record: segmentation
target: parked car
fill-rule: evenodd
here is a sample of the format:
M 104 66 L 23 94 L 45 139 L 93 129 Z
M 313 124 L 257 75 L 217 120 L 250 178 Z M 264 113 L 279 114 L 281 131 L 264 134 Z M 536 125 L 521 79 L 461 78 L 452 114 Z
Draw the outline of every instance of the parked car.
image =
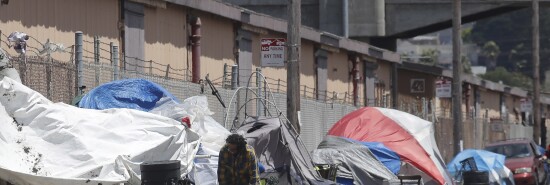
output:
M 493 143 L 486 146 L 485 150 L 501 154 L 506 156 L 505 165 L 508 168 L 514 173 L 514 180 L 516 185 L 536 185 L 543 184 L 546 180 L 546 174 L 544 166 L 543 154 L 537 149 L 537 145 L 530 139 L 511 139 Z

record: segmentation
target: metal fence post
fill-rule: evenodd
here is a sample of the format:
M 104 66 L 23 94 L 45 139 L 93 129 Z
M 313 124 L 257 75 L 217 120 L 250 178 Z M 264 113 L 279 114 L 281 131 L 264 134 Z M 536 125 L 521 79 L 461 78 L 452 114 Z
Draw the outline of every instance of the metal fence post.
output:
M 227 63 L 224 63 L 223 71 L 222 84 L 222 88 L 226 88 L 227 73 L 228 67 Z
M 149 67 L 149 75 L 152 75 L 153 73 L 153 60 L 150 60 L 149 63 L 150 64 Z
M 113 78 L 114 80 L 118 80 L 119 76 L 119 55 L 118 46 L 113 45 L 112 49 L 112 53 L 113 69 Z
M 48 51 L 48 55 L 46 65 L 46 75 L 47 93 L 47 98 L 51 100 L 53 100 L 52 95 L 52 70 L 53 62 L 51 56 L 50 51 Z M 49 39 L 48 40 L 49 42 Z
M 277 85 L 277 93 L 280 93 L 280 86 L 281 82 L 280 84 L 281 80 L 279 79 L 278 78 Z
M 427 107 L 426 98 L 424 97 L 422 97 L 422 113 L 423 119 L 427 119 Z
M 168 79 L 169 75 L 170 65 L 169 63 L 166 68 L 165 78 Z
M 240 92 L 239 94 L 237 90 L 238 88 L 238 82 L 239 72 L 238 65 L 232 65 L 231 68 L 231 90 L 235 90 L 235 93 L 237 93 L 237 99 L 235 102 L 235 109 L 234 107 L 235 112 L 235 116 L 232 122 L 232 124 L 236 125 L 238 121 L 239 112 L 240 102 Z
M 317 100 L 318 94 L 316 89 L 314 88 L 316 87 L 312 88 L 312 99 Z
M 388 107 L 387 104 L 387 95 L 383 95 L 382 103 L 381 107 L 382 106 L 386 108 Z
M 344 104 L 348 103 L 347 102 L 348 96 L 348 92 L 345 92 L 344 97 Z
M 95 86 L 99 86 L 99 73 L 100 55 L 100 51 L 99 49 L 100 45 L 99 38 L 98 36 L 94 36 L 94 60 L 95 68 L 94 66 L 95 72 Z
M 232 90 L 236 90 L 238 87 L 238 65 L 233 65 L 231 69 L 231 88 Z
M 113 77 L 112 81 L 113 79 L 114 81 L 114 67 L 115 68 L 114 64 L 114 60 L 113 49 L 114 43 L 112 42 L 109 43 L 109 49 L 110 59 L 111 71 L 109 71 L 113 73 L 113 75 L 110 77 Z
M 263 111 L 263 107 L 261 98 L 263 97 L 262 94 L 262 90 L 261 73 L 261 68 L 256 68 L 256 74 L 257 92 L 257 97 L 260 99 L 257 99 L 257 116 L 260 116 Z
M 82 95 L 83 81 L 83 55 L 82 38 L 83 34 L 81 31 L 77 31 L 75 34 L 75 60 L 77 68 L 77 95 Z

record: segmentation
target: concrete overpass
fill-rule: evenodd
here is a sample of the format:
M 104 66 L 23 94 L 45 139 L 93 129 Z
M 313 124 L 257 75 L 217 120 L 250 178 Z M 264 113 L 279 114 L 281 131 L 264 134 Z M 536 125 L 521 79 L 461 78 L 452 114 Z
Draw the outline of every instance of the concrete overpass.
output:
M 358 31 L 349 34 L 353 36 L 380 36 L 405 38 L 428 33 L 447 28 L 452 27 L 452 0 L 385 0 L 385 33 L 369 33 Z M 463 23 L 470 22 L 508 12 L 531 6 L 531 0 L 462 0 L 462 7 Z M 550 0 L 540 0 L 542 5 L 550 4 Z M 361 23 L 350 23 L 351 26 L 361 26 Z
M 395 49 L 395 39 L 412 37 L 452 27 L 452 0 L 337 0 L 302 0 L 302 24 L 338 35 L 347 36 L 370 43 L 377 46 L 393 50 Z M 462 0 L 462 7 L 463 23 L 470 22 L 531 6 L 531 0 Z M 286 7 L 286 1 L 276 0 L 223 0 L 258 12 L 285 19 L 287 18 Z M 541 6 L 550 5 L 550 0 L 540 0 Z

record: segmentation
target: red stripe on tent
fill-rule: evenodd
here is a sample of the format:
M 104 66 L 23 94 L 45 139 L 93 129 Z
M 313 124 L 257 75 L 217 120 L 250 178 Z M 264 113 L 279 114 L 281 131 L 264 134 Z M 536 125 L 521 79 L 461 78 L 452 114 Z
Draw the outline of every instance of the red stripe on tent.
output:
M 415 138 L 397 123 L 393 120 L 385 115 L 375 108 L 371 107 L 366 107 L 355 111 L 345 116 L 332 127 L 328 133 L 330 135 L 344 137 L 367 142 L 380 142 L 398 154 L 402 159 L 402 160 L 411 164 L 427 174 L 433 178 L 441 184 L 445 183 L 444 177 L 439 170 L 426 151 L 422 147 Z

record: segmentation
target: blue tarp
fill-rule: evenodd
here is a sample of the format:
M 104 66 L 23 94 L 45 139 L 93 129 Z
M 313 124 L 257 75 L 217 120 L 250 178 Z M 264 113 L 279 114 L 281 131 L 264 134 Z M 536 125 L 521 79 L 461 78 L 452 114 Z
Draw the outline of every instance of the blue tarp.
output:
M 400 171 L 401 161 L 399 156 L 395 152 L 388 148 L 386 146 L 379 142 L 364 142 L 353 140 L 354 139 L 344 138 L 346 139 L 353 142 L 359 143 L 367 147 L 383 165 L 387 167 L 392 173 L 396 174 Z
M 538 145 L 536 145 L 537 149 L 539 152 L 539 154 L 544 155 L 546 151 L 544 148 Z
M 101 85 L 93 89 L 84 96 L 80 101 L 78 105 L 81 108 L 96 109 L 100 110 L 114 108 L 127 108 L 145 111 L 149 111 L 155 107 L 161 98 L 166 97 L 178 103 L 180 101 L 162 87 L 159 85 L 147 80 L 141 79 L 126 79 L 115 81 Z
M 476 163 L 476 165 L 479 171 L 486 171 L 497 170 L 501 169 L 505 167 L 505 156 L 500 154 L 495 153 L 483 150 L 468 149 L 459 153 L 447 166 L 447 170 L 454 176 L 458 170 L 460 170 L 462 166 L 461 166 L 460 162 L 468 158 L 473 157 Z

